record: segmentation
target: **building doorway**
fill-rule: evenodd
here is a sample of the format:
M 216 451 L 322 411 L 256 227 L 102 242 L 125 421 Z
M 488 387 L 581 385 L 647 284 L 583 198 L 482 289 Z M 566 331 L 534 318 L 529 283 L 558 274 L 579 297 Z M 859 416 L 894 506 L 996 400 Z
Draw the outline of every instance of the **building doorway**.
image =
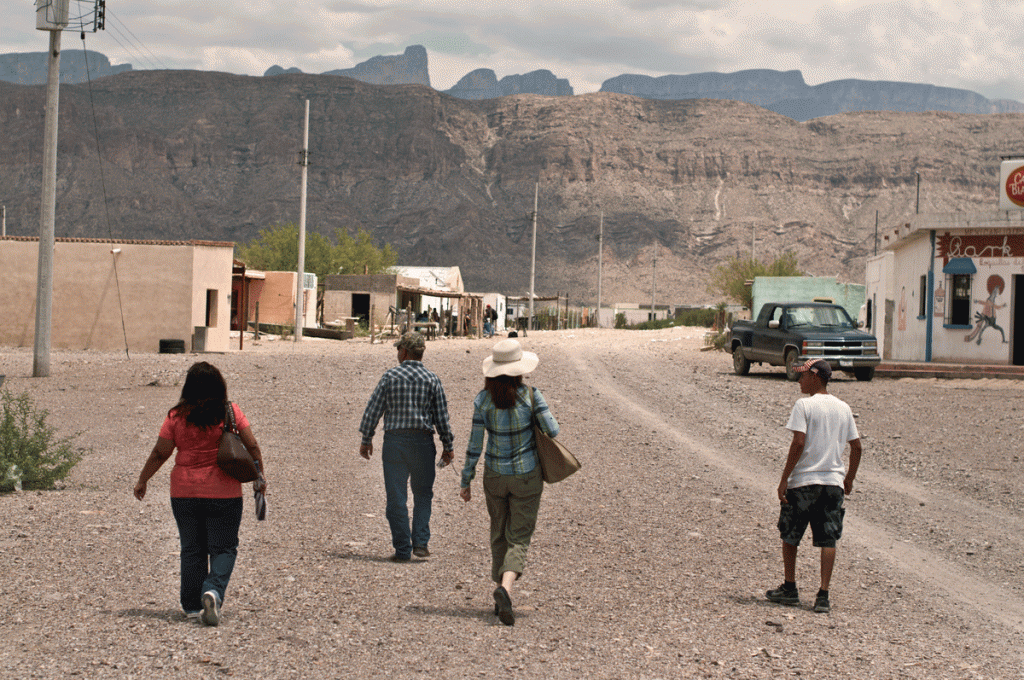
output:
M 351 316 L 359 318 L 361 322 L 369 319 L 370 305 L 370 294 L 364 294 L 352 293 Z
M 1024 365 L 1024 275 L 1013 275 L 1011 303 L 1012 320 L 1010 334 L 1012 365 Z

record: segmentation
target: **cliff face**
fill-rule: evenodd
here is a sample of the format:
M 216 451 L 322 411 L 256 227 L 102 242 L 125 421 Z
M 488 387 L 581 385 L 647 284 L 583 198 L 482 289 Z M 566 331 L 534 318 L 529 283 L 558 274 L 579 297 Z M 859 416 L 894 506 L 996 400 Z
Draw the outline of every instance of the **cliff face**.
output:
M 94 79 L 129 71 L 133 68 L 130 64 L 112 66 L 106 56 L 95 51 L 69 50 L 61 50 L 60 79 L 61 84 L 86 82 L 88 76 Z M 45 84 L 48 76 L 48 65 L 47 52 L 35 52 L 33 53 L 20 53 L 0 54 L 0 80 L 25 85 Z
M 991 113 L 1024 112 L 1024 104 L 1009 100 L 991 100 L 971 91 L 915 83 L 853 80 L 841 80 L 808 87 L 799 71 L 749 70 L 729 74 L 711 73 L 655 77 L 627 74 L 610 79 L 604 82 L 600 91 L 628 94 L 651 99 L 674 100 L 703 98 L 728 99 L 752 103 L 800 121 L 854 111 L 902 111 L 906 112 L 945 111 L 986 114 Z
M 994 209 L 999 155 L 1017 148 L 1022 114 L 850 113 L 804 123 L 737 101 L 657 101 L 606 93 L 567 97 L 516 96 L 480 101 L 457 100 L 422 86 L 376 87 L 345 78 L 297 75 L 257 78 L 198 72 L 131 72 L 93 84 L 102 153 L 97 157 L 87 90 L 79 85 L 61 89 L 57 235 L 128 238 L 250 240 L 260 228 L 298 219 L 303 101 L 311 100 L 307 229 L 331 235 L 336 228 L 363 228 L 397 248 L 403 265 L 459 265 L 469 289 L 520 293 L 529 286 L 530 226 L 535 182 L 540 188 L 537 251 L 537 291 L 568 292 L 574 301 L 596 299 L 598 223 L 604 212 L 604 300 L 649 300 L 655 251 L 658 301 L 717 302 L 705 289 L 706 273 L 723 259 L 752 251 L 762 259 L 793 249 L 807 272 L 862 282 L 864 258 L 873 252 L 876 210 L 882 228 L 897 224 L 915 210 L 915 171 L 922 173 L 921 212 Z M 37 235 L 44 89 L 0 83 L 0 152 L 6 160 L 0 186 L 7 208 L 8 235 Z M 107 223 L 103 202 L 104 184 L 111 217 Z
M 550 71 L 541 69 L 522 75 L 518 74 L 505 76 L 499 82 L 494 71 L 490 69 L 478 69 L 463 77 L 456 85 L 444 93 L 458 98 L 478 100 L 518 94 L 537 94 L 549 96 L 572 96 L 574 92 L 567 79 L 559 79 Z

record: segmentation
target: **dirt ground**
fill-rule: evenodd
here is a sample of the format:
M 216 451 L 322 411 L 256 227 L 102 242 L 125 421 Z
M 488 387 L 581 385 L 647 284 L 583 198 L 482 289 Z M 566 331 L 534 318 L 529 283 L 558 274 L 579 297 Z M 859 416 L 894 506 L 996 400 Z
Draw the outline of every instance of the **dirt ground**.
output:
M 424 362 L 444 380 L 456 437 L 456 465 L 437 475 L 430 560 L 392 565 L 379 454 L 368 463 L 357 456 L 359 420 L 372 387 L 397 356 L 390 345 L 320 340 L 247 342 L 245 351 L 201 356 L 220 367 L 261 444 L 269 470 L 268 520 L 257 524 L 248 498 L 237 566 L 217 629 L 186 621 L 177 606 L 178 544 L 168 498 L 168 465 L 152 480 L 146 502 L 134 501 L 131 488 L 194 356 L 53 351 L 51 378 L 32 379 L 32 349 L 0 350 L 4 389 L 29 393 L 59 430 L 90 451 L 61 490 L 0 495 L 0 678 L 186 678 L 235 676 L 251 678 L 677 678 L 1024 678 L 1024 586 L 1020 578 L 1024 524 L 1021 384 L 1014 381 L 884 380 L 861 383 L 838 373 L 830 390 L 852 406 L 864 444 L 864 460 L 848 509 L 832 590 L 833 613 L 816 615 L 810 608 L 817 583 L 817 553 L 806 539 L 797 564 L 802 606 L 784 607 L 765 602 L 763 591 L 782 582 L 775 491 L 791 435 L 783 428 L 799 390 L 778 368 L 754 367 L 748 377 L 734 376 L 728 354 L 701 351 L 703 332 L 694 328 L 647 332 L 581 330 L 532 333 L 521 341 L 542 360 L 529 382 L 542 389 L 563 429 L 560 437 L 585 464 L 580 474 L 546 489 L 526 572 L 513 596 L 519 620 L 509 629 L 492 614 L 486 511 L 479 491 L 468 505 L 457 497 L 458 475 L 470 426 L 472 399 L 483 383 L 479 367 L 493 340 L 441 340 L 429 343 Z

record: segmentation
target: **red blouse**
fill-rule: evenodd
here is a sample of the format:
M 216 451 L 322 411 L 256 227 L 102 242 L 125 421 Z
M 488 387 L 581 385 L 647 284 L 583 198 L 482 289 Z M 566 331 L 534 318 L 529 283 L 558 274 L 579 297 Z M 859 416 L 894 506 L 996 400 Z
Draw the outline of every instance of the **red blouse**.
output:
M 222 429 L 221 424 L 207 428 L 199 428 L 188 423 L 173 410 L 165 420 L 159 432 L 159 437 L 172 441 L 177 449 L 174 466 L 170 478 L 170 495 L 174 498 L 234 498 L 242 496 L 241 483 L 222 471 L 216 461 Z M 250 425 L 238 405 L 233 403 L 236 424 L 239 431 Z

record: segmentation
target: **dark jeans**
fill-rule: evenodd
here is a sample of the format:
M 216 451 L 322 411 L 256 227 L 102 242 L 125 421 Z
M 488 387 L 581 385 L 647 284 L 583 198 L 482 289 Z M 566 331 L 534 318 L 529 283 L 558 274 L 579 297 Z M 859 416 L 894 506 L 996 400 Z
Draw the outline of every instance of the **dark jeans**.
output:
M 204 592 L 214 590 L 222 602 L 236 560 L 238 543 L 238 534 L 242 516 L 243 504 L 242 497 L 225 499 L 209 498 L 171 498 L 171 507 L 178 527 L 181 547 L 180 554 L 181 581 L 180 588 L 181 607 L 187 612 L 200 611 L 202 607 L 201 597 Z
M 413 547 L 427 547 L 430 537 L 429 525 L 436 469 L 434 465 L 436 450 L 432 432 L 424 430 L 391 430 L 384 433 L 382 453 L 384 480 L 387 499 L 386 516 L 390 526 L 395 554 L 409 557 Z M 413 491 L 414 505 L 411 532 L 407 507 L 409 486 Z

